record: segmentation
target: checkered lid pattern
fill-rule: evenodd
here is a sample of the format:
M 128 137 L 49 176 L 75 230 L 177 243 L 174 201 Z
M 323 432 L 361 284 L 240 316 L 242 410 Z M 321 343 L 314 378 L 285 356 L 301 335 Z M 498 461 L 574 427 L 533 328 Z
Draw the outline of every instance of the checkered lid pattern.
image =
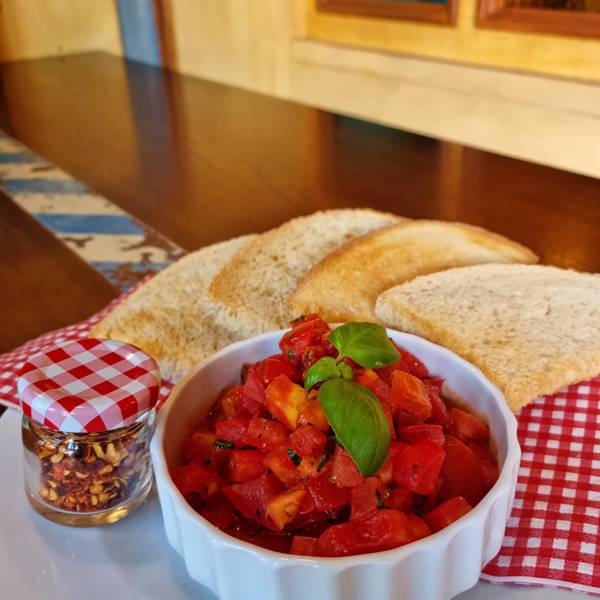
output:
M 155 405 L 158 398 L 160 383 L 160 375 L 156 361 L 134 346 L 120 341 L 83 338 L 44 349 L 25 362 L 18 376 L 17 385 L 21 406 L 25 415 L 49 428 L 65 432 L 81 433 L 106 431 L 129 425 Z
M 600 595 L 600 536 L 599 532 L 600 510 L 600 376 L 542 398 L 523 409 L 518 416 L 518 434 L 523 453 L 514 505 L 500 553 L 483 570 L 482 579 L 490 582 L 547 585 Z M 45 347 L 70 340 L 79 339 L 89 333 L 90 328 L 125 298 L 127 294 L 87 320 L 43 335 L 0 357 L 0 403 L 18 409 L 16 377 L 28 358 Z M 166 399 L 172 387 L 171 383 L 163 380 L 157 407 Z

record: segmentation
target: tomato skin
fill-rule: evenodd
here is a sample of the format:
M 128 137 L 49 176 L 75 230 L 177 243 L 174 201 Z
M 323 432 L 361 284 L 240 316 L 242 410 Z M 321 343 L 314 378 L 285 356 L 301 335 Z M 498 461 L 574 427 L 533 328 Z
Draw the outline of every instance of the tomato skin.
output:
M 279 354 L 270 356 L 256 364 L 256 371 L 265 387 L 268 386 L 274 379 L 280 375 L 285 375 L 292 381 L 297 383 L 301 382 L 300 374 L 292 362 L 283 354 Z
M 283 486 L 279 480 L 272 474 L 265 474 L 258 478 L 247 482 L 233 484 L 223 488 L 223 492 L 238 511 L 246 517 L 261 524 L 270 529 L 277 529 L 267 513 L 267 504 L 269 500 L 283 491 Z
M 397 484 L 419 494 L 427 495 L 433 492 L 445 457 L 445 452 L 440 446 L 429 440 L 423 440 L 410 445 L 401 452 L 395 460 L 394 469 L 394 479 Z
M 297 428 L 289 437 L 291 448 L 299 455 L 303 457 L 310 457 L 314 458 L 319 457 L 324 453 L 327 442 L 327 436 L 321 431 L 315 427 L 310 425 L 305 425 Z
M 238 448 L 242 447 L 245 443 L 250 421 L 247 417 L 236 417 L 236 418 L 218 421 L 215 426 L 215 431 L 217 439 L 223 439 L 232 443 Z
M 362 519 L 329 527 L 318 539 L 316 549 L 318 556 L 345 556 L 387 550 L 410 542 L 412 534 L 410 522 L 405 514 L 398 511 L 385 509 L 374 512 Z
M 282 444 L 269 452 L 263 459 L 263 464 L 270 469 L 277 478 L 287 487 L 295 485 L 303 478 L 301 474 L 289 456 L 287 444 Z
M 408 489 L 400 487 L 395 487 L 388 490 L 384 497 L 384 504 L 386 508 L 398 510 L 407 514 L 414 510 L 414 506 L 413 493 Z
M 284 442 L 287 438 L 287 430 L 282 424 L 273 420 L 254 416 L 249 422 L 245 437 L 245 443 L 254 447 L 264 452 L 268 452 Z
M 425 520 L 432 532 L 439 531 L 469 512 L 473 507 L 462 497 L 458 496 L 450 499 L 439 505 L 425 516 Z
M 291 544 L 290 554 L 298 555 L 311 556 L 315 556 L 315 551 L 317 542 L 316 538 L 305 536 L 294 536 Z
M 445 442 L 445 437 L 443 432 L 443 428 L 439 425 L 425 424 L 419 424 L 400 427 L 398 431 L 399 438 L 408 443 L 413 443 L 427 439 L 435 443 L 440 446 L 443 446 Z
M 413 514 L 408 514 L 407 517 L 409 521 L 410 525 L 411 535 L 411 541 L 415 541 L 422 538 L 426 537 L 431 534 L 430 528 L 426 522 L 417 516 Z
M 326 474 L 324 474 L 310 480 L 307 486 L 308 490 L 312 497 L 317 511 L 322 512 L 336 510 L 346 505 L 350 502 L 350 490 L 347 488 L 340 488 L 330 481 Z
M 475 506 L 481 499 L 484 493 L 479 464 L 472 451 L 461 441 L 450 435 L 446 435 L 446 440 L 444 447 L 446 458 L 441 470 L 442 485 L 441 496 L 442 502 L 457 496 L 462 496 L 471 506 Z
M 497 462 L 490 452 L 478 444 L 471 442 L 467 445 L 473 453 L 480 466 L 481 479 L 484 491 L 486 492 L 493 487 L 499 476 L 499 468 Z
M 453 407 L 450 411 L 450 433 L 462 441 L 466 443 L 470 441 L 489 442 L 489 429 L 486 423 L 475 415 Z
M 263 463 L 263 459 L 265 455 L 261 452 L 256 450 L 234 450 L 229 453 L 227 461 L 227 476 L 231 481 L 238 482 L 248 481 L 257 478 L 266 472 L 267 468 Z
M 427 367 L 417 358 L 411 353 L 403 349 L 396 346 L 404 362 L 408 368 L 408 372 L 412 375 L 421 379 L 428 377 L 429 373 Z
M 420 379 L 403 371 L 393 371 L 391 378 L 391 401 L 398 410 L 403 410 L 412 414 L 420 420 L 424 421 L 430 418 L 432 413 L 431 401 L 429 399 L 427 390 Z
M 183 495 L 187 496 L 193 493 L 197 493 L 204 497 L 209 497 L 218 491 L 218 478 L 215 473 L 194 463 L 189 463 L 188 465 L 175 467 L 171 472 L 171 476 L 176 486 Z
M 331 480 L 339 487 L 352 487 L 362 482 L 363 478 L 348 452 L 336 444 L 332 463 L 331 476 Z
M 446 427 L 449 423 L 450 418 L 448 409 L 445 404 L 440 395 L 443 384 L 443 379 L 437 379 L 423 380 L 431 406 L 431 413 L 430 422 Z
M 242 387 L 241 405 L 245 411 L 252 415 L 260 413 L 266 402 L 265 387 L 255 368 L 249 368 L 246 379 Z
M 392 441 L 390 444 L 390 449 L 386 461 L 377 474 L 383 483 L 390 484 L 393 480 L 393 474 L 394 464 L 396 457 L 403 449 L 407 447 L 406 443 L 399 441 Z
M 212 524 L 222 530 L 223 530 L 230 526 L 235 520 L 235 509 L 229 500 L 221 494 L 216 496 L 207 504 L 198 509 L 199 513 Z
M 351 496 L 351 510 L 350 521 L 360 519 L 377 510 L 382 504 L 385 493 L 383 484 L 379 478 L 375 477 L 369 477 L 359 484 L 353 487 L 350 492 Z

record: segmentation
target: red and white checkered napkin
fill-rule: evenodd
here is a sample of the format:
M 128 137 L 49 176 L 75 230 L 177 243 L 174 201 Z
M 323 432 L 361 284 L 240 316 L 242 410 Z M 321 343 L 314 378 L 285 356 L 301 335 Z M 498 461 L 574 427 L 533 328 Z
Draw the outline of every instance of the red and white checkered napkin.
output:
M 155 360 L 131 344 L 115 340 L 101 340 L 89 338 L 83 338 L 54 346 L 29 358 L 20 372 L 17 383 L 23 413 L 35 421 L 55 430 L 76 433 L 102 432 L 130 425 L 156 405 L 161 380 L 158 367 Z
M 599 534 L 600 512 L 600 376 L 560 391 L 552 396 L 543 397 L 521 411 L 519 415 L 519 437 L 523 452 L 515 503 L 507 528 L 503 546 L 498 556 L 485 569 L 481 579 L 491 582 L 552 585 L 600 595 L 600 538 Z M 0 403 L 18 408 L 16 374 L 31 355 L 50 345 L 85 336 L 93 325 L 122 300 L 123 295 L 102 311 L 82 322 L 41 336 L 0 357 Z M 173 386 L 169 382 L 162 382 L 161 396 L 164 400 Z

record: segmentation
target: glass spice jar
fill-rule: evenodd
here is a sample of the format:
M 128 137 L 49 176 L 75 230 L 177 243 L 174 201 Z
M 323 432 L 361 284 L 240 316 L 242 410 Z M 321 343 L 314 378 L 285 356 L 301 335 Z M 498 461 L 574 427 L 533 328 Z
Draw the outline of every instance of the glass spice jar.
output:
M 132 512 L 143 502 L 153 484 L 149 446 L 155 423 L 155 408 L 160 386 L 160 375 L 155 361 L 132 345 L 117 341 L 86 338 L 46 350 L 30 359 L 23 368 L 18 380 L 19 394 L 23 411 L 22 429 L 25 490 L 30 503 L 36 511 L 48 519 L 67 525 L 88 526 L 116 522 Z

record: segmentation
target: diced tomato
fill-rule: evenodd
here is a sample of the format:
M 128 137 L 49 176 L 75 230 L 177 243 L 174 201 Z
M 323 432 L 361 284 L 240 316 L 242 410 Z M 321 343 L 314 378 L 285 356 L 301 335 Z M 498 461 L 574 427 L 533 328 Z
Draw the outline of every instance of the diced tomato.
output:
M 269 468 L 277 478 L 281 480 L 287 487 L 292 486 L 299 482 L 303 477 L 290 457 L 289 449 L 287 443 L 277 447 L 267 454 L 263 459 L 263 464 Z
M 490 452 L 478 444 L 471 442 L 467 445 L 473 453 L 479 464 L 483 488 L 485 493 L 493 486 L 497 480 L 499 475 L 499 468 L 497 462 Z
M 301 355 L 311 346 L 316 346 L 321 344 L 323 338 L 330 330 L 329 325 L 317 315 L 306 315 L 292 323 L 292 329 L 286 333 L 284 335 L 279 343 L 279 347 L 286 356 L 292 360 L 296 359 L 300 359 Z
M 250 368 L 245 381 L 242 387 L 241 405 L 245 411 L 252 415 L 260 413 L 266 402 L 265 391 L 264 385 L 255 368 Z
M 430 379 L 423 382 L 425 386 L 432 409 L 431 413 L 430 422 L 438 424 L 444 427 L 449 424 L 449 412 L 445 404 L 440 395 L 442 390 L 443 380 L 441 379 Z
M 423 538 L 431 534 L 431 531 L 427 523 L 417 516 L 413 514 L 408 514 L 407 517 L 409 521 L 410 525 L 411 537 L 411 541 L 415 541 Z
M 322 464 L 323 457 L 318 457 L 314 458 L 308 457 L 303 457 L 300 462 L 297 468 L 301 475 L 305 478 L 312 478 L 317 477 L 321 473 L 327 471 L 327 464 Z
M 312 537 L 302 536 L 294 536 L 292 542 L 290 553 L 295 555 L 314 556 L 317 539 Z
M 321 556 L 343 556 L 387 550 L 411 542 L 412 534 L 410 522 L 405 514 L 394 510 L 379 510 L 362 519 L 329 527 L 319 538 L 316 546 L 317 554 Z
M 227 475 L 230 480 L 236 482 L 242 482 L 254 479 L 266 472 L 267 468 L 263 463 L 264 454 L 256 450 L 234 450 L 229 453 L 227 464 Z
M 443 483 L 441 493 L 441 500 L 447 500 L 457 496 L 463 496 L 471 506 L 475 506 L 484 495 L 479 464 L 472 451 L 462 442 L 451 435 L 447 435 L 444 449 L 446 456 L 441 472 L 441 476 Z
M 267 409 L 276 419 L 292 430 L 296 428 L 301 405 L 303 405 L 306 398 L 306 391 L 299 385 L 294 383 L 285 375 L 279 375 L 268 385 L 265 391 L 267 400 Z
M 362 482 L 363 478 L 348 452 L 336 444 L 332 465 L 331 478 L 334 483 L 339 487 L 352 487 Z
M 430 376 L 427 367 L 416 357 L 411 353 L 403 349 L 396 346 L 404 362 L 408 368 L 408 372 L 412 375 L 421 379 Z
M 440 503 L 441 493 L 443 482 L 441 477 L 437 479 L 436 483 L 432 492 L 425 497 L 421 506 L 420 507 L 421 512 L 427 512 L 431 510 Z
M 239 411 L 243 408 L 241 404 L 242 390 L 241 384 L 236 386 L 231 386 L 224 389 L 219 398 L 218 403 L 221 409 L 223 415 L 226 419 L 230 419 L 236 417 Z
M 374 382 L 378 380 L 379 378 L 378 374 L 372 369 L 367 368 L 359 372 L 355 377 L 355 382 L 368 388 L 371 389 Z
M 299 413 L 297 425 L 311 425 L 326 433 L 329 431 L 329 423 L 321 406 L 316 390 L 311 390 L 303 402 L 299 407 Z
M 388 490 L 384 498 L 384 507 L 398 510 L 407 513 L 411 512 L 414 508 L 413 493 L 408 489 L 401 487 L 395 487 Z
M 404 442 L 392 441 L 390 445 L 390 449 L 386 461 L 377 474 L 377 476 L 381 479 L 383 483 L 388 484 L 392 482 L 393 478 L 393 470 L 396 457 L 407 446 Z
M 414 425 L 399 427 L 398 434 L 401 439 L 409 443 L 412 443 L 427 439 L 441 446 L 443 446 L 445 439 L 442 427 L 440 425 L 418 424 L 419 425 Z
M 439 505 L 425 516 L 425 520 L 433 532 L 439 531 L 466 514 L 473 508 L 463 497 L 458 496 L 450 499 Z
M 271 519 L 267 516 L 271 529 L 267 529 L 257 526 L 256 521 L 241 516 L 237 518 L 235 522 L 226 532 L 237 538 L 252 544 L 260 546 L 277 552 L 288 553 L 291 546 L 291 536 L 287 535 L 276 529 Z
M 213 472 L 200 466 L 195 463 L 189 463 L 188 465 L 176 467 L 172 470 L 171 475 L 176 486 L 184 496 L 194 493 L 200 494 L 203 498 L 207 498 L 213 495 L 218 491 L 219 485 L 219 481 L 217 475 Z
M 305 425 L 299 427 L 289 435 L 290 447 L 295 450 L 297 454 L 303 457 L 318 457 L 322 455 L 325 449 L 327 442 L 327 438 L 325 434 L 314 426 L 309 425 Z
M 225 440 L 232 443 L 239 448 L 243 446 L 246 442 L 246 438 L 249 427 L 250 420 L 245 417 L 236 417 L 236 418 L 219 421 L 216 423 L 215 428 L 216 438 Z
M 307 494 L 306 488 L 298 488 L 285 491 L 278 495 L 271 498 L 267 503 L 267 514 L 273 521 L 276 527 L 280 530 L 295 519 L 299 512 L 302 501 Z
M 305 379 L 307 370 L 316 362 L 320 359 L 329 355 L 328 350 L 322 345 L 316 345 L 307 347 L 301 356 L 299 363 L 299 367 L 302 371 L 302 379 Z
M 397 428 L 398 430 L 402 427 L 414 425 L 422 424 L 422 420 L 416 417 L 415 415 L 403 410 L 398 410 L 395 417 Z
M 351 510 L 350 521 L 362 518 L 370 513 L 383 507 L 383 499 L 385 492 L 383 484 L 379 478 L 375 477 L 369 477 L 351 489 Z
M 417 493 L 424 495 L 430 494 L 434 489 L 437 480 L 445 457 L 445 452 L 440 446 L 429 440 L 424 440 L 407 446 L 396 458 L 394 466 L 394 479 L 397 484 Z
M 247 482 L 234 484 L 223 488 L 223 492 L 239 512 L 246 517 L 263 525 L 271 529 L 276 529 L 275 525 L 267 514 L 267 504 L 269 500 L 283 491 L 283 486 L 279 480 L 272 474 L 265 474 L 258 478 Z
M 453 407 L 450 411 L 450 433 L 465 443 L 472 441 L 489 442 L 489 429 L 486 423 L 475 415 Z
M 391 401 L 391 391 L 390 386 L 379 377 L 373 369 L 364 369 L 357 374 L 355 381 L 371 390 L 379 400 L 385 415 L 390 425 L 390 431 L 392 435 L 392 439 L 396 439 L 396 434 L 394 425 L 393 416 L 397 409 Z
M 228 498 L 221 494 L 219 494 L 212 499 L 209 503 L 202 506 L 199 510 L 200 514 L 216 527 L 223 530 L 230 526 L 235 521 L 235 510 Z
M 309 481 L 307 487 L 314 501 L 317 510 L 321 512 L 329 511 L 338 509 L 346 505 L 350 502 L 350 490 L 347 488 L 340 488 L 330 481 L 325 473 Z
M 287 430 L 282 424 L 273 420 L 257 417 L 253 417 L 250 421 L 246 432 L 245 443 L 255 447 L 264 452 L 268 452 L 284 442 L 287 438 Z
M 391 398 L 392 402 L 398 410 L 404 410 L 414 415 L 421 420 L 426 420 L 432 415 L 432 409 L 426 388 L 419 378 L 402 371 L 396 371 L 392 373 Z
M 285 375 L 294 382 L 300 382 L 300 377 L 298 372 L 293 363 L 283 354 L 277 354 L 269 357 L 258 363 L 256 367 L 257 373 L 265 386 L 269 385 L 274 379 L 280 375 Z
M 194 462 L 201 466 L 209 466 L 214 463 L 216 455 L 216 450 L 213 445 L 216 438 L 216 433 L 203 429 L 197 429 L 184 441 L 183 452 L 185 459 L 189 462 Z

